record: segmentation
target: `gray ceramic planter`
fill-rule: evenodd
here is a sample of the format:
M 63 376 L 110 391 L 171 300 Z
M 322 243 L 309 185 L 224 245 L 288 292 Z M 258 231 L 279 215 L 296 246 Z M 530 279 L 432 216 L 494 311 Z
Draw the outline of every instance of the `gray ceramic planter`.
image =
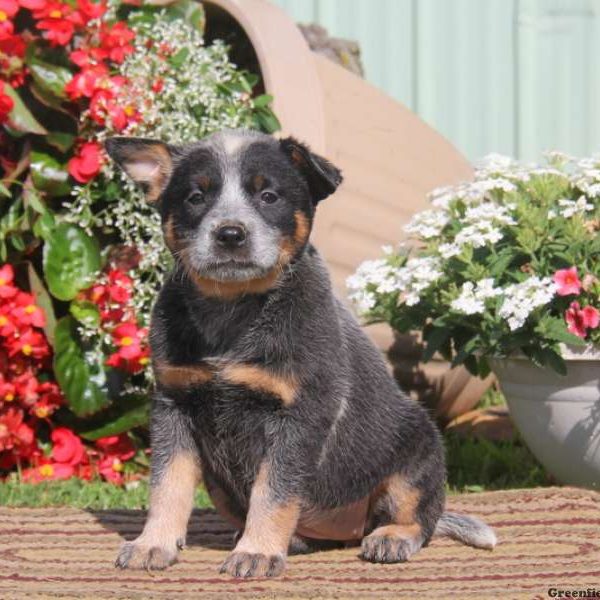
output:
M 491 363 L 507 401 L 511 415 L 525 442 L 544 467 L 562 483 L 591 488 L 600 489 L 600 351 L 590 349 L 578 350 L 565 348 L 563 354 L 568 366 L 568 374 L 563 377 L 551 371 L 538 368 L 525 358 L 493 359 Z

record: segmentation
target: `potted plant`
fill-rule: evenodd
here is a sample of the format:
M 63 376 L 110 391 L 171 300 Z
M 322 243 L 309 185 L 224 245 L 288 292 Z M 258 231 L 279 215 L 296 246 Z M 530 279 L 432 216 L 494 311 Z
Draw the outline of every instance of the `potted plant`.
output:
M 417 240 L 416 248 L 387 249 L 385 257 L 364 263 L 348 281 L 351 299 L 368 321 L 387 321 L 396 331 L 420 330 L 426 345 L 425 361 L 438 353 L 484 378 L 493 369 L 504 392 L 513 417 L 526 443 L 546 468 L 564 483 L 600 487 L 600 451 L 598 445 L 600 402 L 600 159 L 577 160 L 552 152 L 544 166 L 523 166 L 505 157 L 490 156 L 477 167 L 474 181 L 436 190 L 430 195 L 432 209 L 416 214 L 405 230 Z

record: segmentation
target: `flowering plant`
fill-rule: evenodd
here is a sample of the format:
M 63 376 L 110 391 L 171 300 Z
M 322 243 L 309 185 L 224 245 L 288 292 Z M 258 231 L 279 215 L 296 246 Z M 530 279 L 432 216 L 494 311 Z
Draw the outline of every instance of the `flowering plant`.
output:
M 202 35 L 204 16 L 200 4 L 189 0 L 143 5 L 137 0 L 0 0 L 0 474 L 17 465 L 32 481 L 47 477 L 100 475 L 118 483 L 123 461 L 143 461 L 143 452 L 112 452 L 103 440 L 116 438 L 144 446 L 144 435 L 131 435 L 131 429 L 145 424 L 151 378 L 147 332 L 151 304 L 171 259 L 163 244 L 159 215 L 144 201 L 142 193 L 107 161 L 103 148 L 104 139 L 114 134 L 152 137 L 173 143 L 191 142 L 221 128 L 245 127 L 273 131 L 279 127 L 267 95 L 257 95 L 259 77 L 236 68 L 228 59 L 228 48 L 217 40 L 206 46 Z M 76 453 L 78 460 L 63 461 L 57 448 L 66 438 L 94 442 Z
M 472 373 L 484 376 L 489 372 L 487 357 L 503 357 L 520 351 L 540 366 L 548 366 L 563 374 L 567 371 L 561 353 L 561 344 L 600 346 L 600 158 L 577 160 L 554 152 L 545 166 L 525 167 L 507 158 L 493 155 L 478 165 L 473 182 L 436 190 L 429 196 L 433 207 L 416 215 L 405 229 L 416 241 L 412 248 L 388 249 L 384 258 L 363 263 L 348 281 L 350 296 L 360 313 L 371 321 L 386 321 L 399 331 L 421 330 L 425 344 L 424 359 L 429 360 L 437 351 L 457 365 L 464 364 Z

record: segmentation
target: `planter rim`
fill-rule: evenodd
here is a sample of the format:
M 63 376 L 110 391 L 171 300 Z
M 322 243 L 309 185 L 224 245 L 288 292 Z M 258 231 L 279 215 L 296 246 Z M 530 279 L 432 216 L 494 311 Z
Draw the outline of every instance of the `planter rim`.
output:
M 560 344 L 561 354 L 562 358 L 566 361 L 600 361 L 600 348 L 595 347 L 591 344 L 579 347 L 562 344 Z M 522 361 L 528 361 L 532 360 L 523 354 L 519 353 L 504 357 L 491 356 L 488 360 L 495 361 L 505 361 L 509 360 Z

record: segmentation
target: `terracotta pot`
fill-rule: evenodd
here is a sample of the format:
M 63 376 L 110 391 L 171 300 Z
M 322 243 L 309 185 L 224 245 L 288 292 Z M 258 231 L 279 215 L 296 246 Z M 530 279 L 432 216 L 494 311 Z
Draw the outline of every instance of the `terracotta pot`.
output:
M 365 81 L 319 54 L 312 53 L 298 28 L 283 10 L 265 0 L 210 0 L 206 2 L 206 39 L 220 38 L 232 43 L 234 63 L 261 74 L 265 90 L 274 96 L 274 110 L 282 124 L 282 135 L 292 135 L 310 144 L 313 150 L 327 157 L 343 170 L 345 180 L 336 194 L 322 203 L 319 208 L 312 240 L 328 262 L 336 290 L 345 298 L 345 280 L 363 260 L 380 256 L 382 245 L 396 244 L 402 236 L 402 227 L 414 213 L 428 207 L 426 196 L 433 188 L 471 178 L 472 170 L 468 162 L 451 144 L 408 109 Z M 393 337 L 390 328 L 376 328 L 372 337 L 384 351 L 392 345 Z M 460 388 L 456 375 L 452 374 L 452 386 Z M 468 378 L 461 376 L 460 382 L 466 383 Z

